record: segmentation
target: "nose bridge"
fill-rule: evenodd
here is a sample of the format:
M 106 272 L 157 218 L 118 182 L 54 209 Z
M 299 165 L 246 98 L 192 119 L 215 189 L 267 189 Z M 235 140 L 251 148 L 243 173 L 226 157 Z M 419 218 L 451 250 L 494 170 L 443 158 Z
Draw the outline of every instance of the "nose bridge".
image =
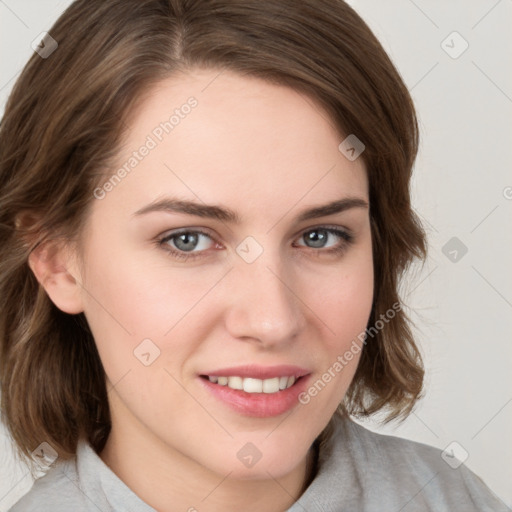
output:
M 244 259 L 244 252 L 236 261 L 233 276 L 234 283 L 228 327 L 234 337 L 251 337 L 267 344 L 281 343 L 290 340 L 296 335 L 302 324 L 301 303 L 293 292 L 293 274 L 283 261 L 278 248 L 265 248 L 254 260 Z

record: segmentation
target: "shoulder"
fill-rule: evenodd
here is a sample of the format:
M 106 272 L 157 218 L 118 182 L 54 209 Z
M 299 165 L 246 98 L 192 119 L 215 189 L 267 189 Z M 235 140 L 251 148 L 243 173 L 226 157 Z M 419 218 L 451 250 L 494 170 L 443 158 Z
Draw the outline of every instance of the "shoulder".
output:
M 113 488 L 114 495 L 119 486 L 119 481 L 102 462 L 88 443 L 83 439 L 78 442 L 76 455 L 70 459 L 57 459 L 44 476 L 36 479 L 32 487 L 8 512 L 66 512 L 73 511 L 90 512 L 107 511 L 112 510 L 107 499 L 105 485 L 109 491 Z
M 81 494 L 77 485 L 75 460 L 69 460 L 60 462 L 49 469 L 45 475 L 35 480 L 33 486 L 8 512 L 44 512 L 48 511 L 57 512 L 67 512 L 70 510 L 80 510 L 85 509 L 83 500 Z
M 157 512 L 146 504 L 106 465 L 88 442 L 84 439 L 79 439 L 75 456 L 69 460 L 57 459 L 44 476 L 36 480 L 29 492 L 20 499 L 8 512 L 103 512 L 135 510 L 141 512 Z
M 348 418 L 340 418 L 335 429 L 332 457 L 343 465 L 343 460 L 354 467 L 359 481 L 372 486 L 375 498 L 395 496 L 397 503 L 403 506 L 409 499 L 412 510 L 460 510 L 461 506 L 467 511 L 511 512 L 509 508 L 492 492 L 482 480 L 465 465 L 453 457 L 451 452 L 445 453 L 436 447 L 390 435 L 376 433 Z

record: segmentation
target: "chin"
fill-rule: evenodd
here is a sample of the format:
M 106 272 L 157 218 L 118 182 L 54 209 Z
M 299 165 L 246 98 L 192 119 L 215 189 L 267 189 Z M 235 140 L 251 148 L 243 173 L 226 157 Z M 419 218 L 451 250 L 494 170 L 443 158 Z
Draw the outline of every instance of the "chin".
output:
M 225 465 L 223 474 L 230 474 L 230 479 L 235 479 L 247 481 L 267 480 L 271 477 L 277 479 L 283 478 L 291 473 L 302 463 L 303 459 L 307 454 L 307 449 L 302 456 L 297 456 L 297 452 L 293 451 L 293 458 L 290 453 L 276 453 L 266 457 L 262 456 L 260 460 L 256 462 L 250 467 L 246 467 L 244 464 L 237 460 L 234 466 Z
M 215 472 L 226 475 L 230 472 L 230 478 L 245 480 L 255 480 L 284 477 L 296 469 L 299 465 L 304 464 L 310 448 L 316 436 L 314 433 L 307 434 L 297 426 L 296 435 L 285 429 L 279 433 L 279 426 L 275 432 L 270 431 L 246 433 L 238 435 L 225 443 L 214 457 L 220 463 Z

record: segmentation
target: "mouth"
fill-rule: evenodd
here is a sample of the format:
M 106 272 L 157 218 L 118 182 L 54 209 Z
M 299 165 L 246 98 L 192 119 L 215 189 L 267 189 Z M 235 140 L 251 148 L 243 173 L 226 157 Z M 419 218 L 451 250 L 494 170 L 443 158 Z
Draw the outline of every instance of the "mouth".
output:
M 247 416 L 264 418 L 283 414 L 299 404 L 298 396 L 306 387 L 311 375 L 310 371 L 294 366 L 286 365 L 271 367 L 263 367 L 247 366 L 218 370 L 198 375 L 200 381 L 204 388 L 214 397 L 223 405 L 240 414 Z
M 234 390 L 240 390 L 250 394 L 255 393 L 275 394 L 290 388 L 303 377 L 287 376 L 281 376 L 264 379 L 260 379 L 251 377 L 231 376 L 222 376 L 200 375 L 200 377 L 214 384 L 227 387 Z

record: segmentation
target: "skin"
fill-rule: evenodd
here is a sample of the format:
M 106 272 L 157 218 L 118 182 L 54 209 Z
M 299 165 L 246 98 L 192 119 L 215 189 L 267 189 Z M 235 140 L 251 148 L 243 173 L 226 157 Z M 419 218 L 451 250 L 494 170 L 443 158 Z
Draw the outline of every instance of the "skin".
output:
M 247 417 L 228 408 L 203 388 L 197 374 L 213 369 L 251 363 L 260 365 L 293 364 L 309 369 L 314 383 L 367 327 L 373 295 L 372 247 L 368 208 L 354 208 L 329 216 L 298 222 L 297 217 L 302 210 L 348 196 L 369 201 L 366 170 L 360 157 L 351 163 L 337 148 L 345 137 L 336 131 L 325 112 L 309 98 L 289 88 L 219 70 L 197 70 L 162 81 L 150 91 L 130 118 L 128 134 L 118 160 L 119 167 L 143 144 L 149 133 L 193 95 L 198 105 L 129 174 L 100 200 L 93 198 L 80 250 L 65 246 L 45 246 L 31 254 L 30 266 L 58 308 L 69 313 L 85 312 L 106 372 L 113 429 L 100 458 L 140 497 L 158 511 L 192 510 L 211 511 L 284 511 L 299 497 L 306 478 L 306 462 L 312 443 L 327 424 L 351 383 L 360 353 L 307 405 L 297 404 L 290 413 L 268 418 Z M 242 217 L 240 225 L 189 215 L 160 211 L 134 217 L 135 211 L 167 195 L 232 208 Z M 187 262 L 173 258 L 164 248 L 177 249 L 177 238 L 160 247 L 156 239 L 182 228 L 202 228 L 212 236 L 200 238 L 196 252 L 203 251 L 201 257 Z M 349 229 L 355 237 L 350 245 L 331 233 L 322 248 L 311 244 L 305 234 L 321 226 Z M 235 249 L 249 235 L 264 249 L 261 255 L 249 265 Z M 151 339 L 161 354 L 147 367 L 133 353 L 143 339 Z M 263 454 L 254 467 L 246 468 L 236 454 L 249 441 Z M 340 254 L 325 254 L 327 248 L 346 245 Z

